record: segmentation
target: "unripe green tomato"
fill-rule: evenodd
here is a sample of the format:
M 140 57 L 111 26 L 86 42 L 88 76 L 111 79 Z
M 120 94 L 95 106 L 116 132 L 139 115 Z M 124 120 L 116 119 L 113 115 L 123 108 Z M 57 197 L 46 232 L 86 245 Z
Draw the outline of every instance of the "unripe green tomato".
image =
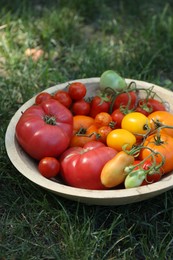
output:
M 127 85 L 125 79 L 123 78 L 118 74 L 114 71 L 112 70 L 108 70 L 104 72 L 103 73 L 100 78 L 100 87 L 101 91 L 105 91 L 106 88 L 110 88 L 114 90 L 115 91 L 122 91 L 126 89 L 127 87 Z
M 132 173 L 128 174 L 124 182 L 125 187 L 126 189 L 130 188 L 139 187 L 142 183 L 146 176 L 145 173 L 146 172 L 142 170 L 138 170 L 136 173 Z

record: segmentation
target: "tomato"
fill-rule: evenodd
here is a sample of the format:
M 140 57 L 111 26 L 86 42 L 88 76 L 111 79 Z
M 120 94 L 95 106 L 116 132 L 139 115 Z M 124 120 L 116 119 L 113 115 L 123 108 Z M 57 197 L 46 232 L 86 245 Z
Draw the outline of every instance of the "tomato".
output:
M 113 110 L 114 110 L 121 107 L 125 107 L 129 109 L 133 109 L 135 107 L 137 100 L 137 93 L 133 91 L 129 91 L 131 92 L 125 92 L 120 94 L 116 96 L 113 106 Z
M 39 171 L 43 176 L 47 178 L 51 178 L 57 176 L 59 172 L 60 168 L 60 164 L 58 160 L 54 157 L 46 157 L 42 158 L 39 162 L 38 167 Z
M 70 84 L 68 88 L 68 92 L 70 96 L 72 99 L 73 100 L 78 101 L 76 100 L 80 100 L 85 97 L 87 91 L 86 87 L 83 83 L 79 82 L 74 82 Z
M 62 154 L 60 158 L 61 168 L 61 174 L 63 179 L 66 184 L 74 187 L 95 190 L 100 190 L 105 189 L 101 182 L 100 177 L 101 171 L 106 162 L 113 158 L 117 152 L 113 149 L 104 145 L 100 142 L 96 142 L 95 148 L 92 141 L 91 143 L 91 148 L 89 143 L 85 146 L 83 148 L 79 147 L 73 147 L 68 149 Z
M 65 106 L 65 107 L 69 108 L 72 103 L 72 100 L 70 96 L 66 91 L 62 90 L 58 90 L 53 96 L 54 100 L 55 99 Z
M 82 128 L 76 133 L 72 136 L 70 143 L 70 147 L 73 147 L 78 146 L 82 147 L 87 143 L 93 141 L 95 141 L 97 138 L 97 133 L 98 129 L 95 125 L 91 125 L 86 129 Z
M 149 132 L 150 128 L 150 124 L 149 120 L 144 114 L 137 112 L 132 112 L 128 114 L 123 117 L 121 125 L 122 128 L 127 130 L 131 132 L 136 135 L 143 135 Z
M 116 109 L 112 112 L 111 116 L 114 123 L 115 121 L 115 128 L 121 128 L 121 124 L 122 120 L 123 119 L 125 115 L 121 110 L 120 108 Z
M 148 100 L 147 98 L 147 102 L 148 106 L 151 106 L 152 108 L 152 112 L 159 111 L 166 111 L 166 108 L 163 102 L 160 101 L 153 98 L 149 98 Z
M 142 183 L 141 182 L 141 186 L 151 184 L 157 182 L 161 179 L 162 175 L 162 173 L 161 172 L 157 170 L 157 171 L 152 172 L 154 171 L 150 172 L 152 173 L 149 172 L 146 176 Z M 152 160 L 147 160 L 142 163 L 143 162 L 139 160 L 135 160 L 137 161 L 134 161 L 134 165 L 136 165 L 140 163 L 141 163 L 143 164 L 139 166 L 145 170 L 149 170 L 152 166 L 153 165 L 151 161 Z M 139 167 L 138 165 L 135 169 L 135 170 L 139 168 Z
M 108 70 L 104 72 L 103 72 L 100 78 L 100 88 L 103 93 L 108 88 L 109 88 L 115 91 L 121 91 L 127 88 L 127 85 L 125 79 L 123 78 L 118 74 L 114 71 L 112 70 Z
M 153 113 L 153 109 L 151 105 L 147 103 L 147 101 L 143 99 L 140 99 L 138 102 L 137 108 L 134 110 L 137 112 L 139 112 L 145 115 L 146 116 L 148 116 L 152 111 Z
M 82 129 L 86 130 L 88 127 L 94 124 L 94 119 L 92 117 L 83 115 L 77 115 L 73 116 L 73 134 L 77 133 L 78 132 Z
M 74 115 L 89 115 L 90 109 L 90 103 L 86 101 L 83 99 L 80 100 L 75 102 L 74 102 L 72 106 L 72 111 Z
M 107 138 L 106 142 L 108 147 L 111 147 L 117 150 L 117 151 L 121 151 L 123 146 L 127 145 L 126 146 L 126 149 L 131 149 L 132 147 L 136 142 L 136 137 L 131 132 L 124 129 L 114 129 L 116 130 L 112 130 L 107 136 Z
M 106 112 L 101 112 L 97 114 L 94 120 L 94 122 L 97 127 L 106 126 L 112 125 L 112 126 L 114 125 L 112 121 L 112 118 L 110 114 Z
M 38 94 L 35 99 L 35 104 L 37 104 L 37 105 L 41 103 L 46 100 L 48 100 L 52 98 L 51 94 L 50 94 L 47 92 L 42 92 Z
M 102 142 L 106 144 L 107 136 L 112 130 L 113 129 L 109 126 L 103 126 L 99 128 L 98 127 L 97 133 L 98 135 L 96 137 L 97 140 Z
M 157 163 L 158 164 L 162 162 L 163 162 L 163 157 L 165 161 L 161 169 L 163 170 L 163 174 L 170 172 L 172 169 L 173 171 L 173 162 L 172 164 L 173 156 L 173 137 L 170 136 L 166 134 L 162 134 L 158 135 L 159 134 L 154 134 L 147 137 L 144 143 L 144 147 L 146 147 L 142 149 L 140 153 L 140 159 L 142 160 L 154 153 L 151 151 L 153 151 L 158 154 L 154 154 L 154 157 Z M 152 161 L 152 156 L 150 156 L 150 160 Z
M 110 101 L 107 97 L 106 100 L 102 97 L 98 96 L 96 96 L 92 99 L 91 103 L 90 116 L 94 118 L 95 118 L 96 115 L 101 112 L 107 112 L 108 114 L 110 106 Z
M 110 160 L 105 164 L 102 170 L 101 175 L 101 181 L 104 186 L 111 188 L 116 186 L 120 184 L 124 181 L 126 177 L 125 168 L 130 165 L 133 164 L 134 160 L 134 158 L 132 155 L 128 155 L 126 152 L 122 151 L 120 151 Z
M 161 131 L 161 133 L 164 133 L 169 135 L 173 137 L 173 114 L 167 111 L 156 111 L 152 113 L 148 116 L 148 117 L 151 127 L 152 130 L 156 130 L 159 126 L 163 125 L 172 127 L 172 129 L 170 128 L 163 128 Z
M 17 140 L 23 149 L 32 157 L 39 160 L 43 158 L 48 156 L 52 157 L 56 157 L 62 153 L 68 147 L 73 131 L 73 118 L 71 112 L 67 108 L 57 101 L 53 99 L 43 102 L 39 105 L 34 105 L 30 107 L 25 111 L 23 113 L 17 123 L 15 131 Z

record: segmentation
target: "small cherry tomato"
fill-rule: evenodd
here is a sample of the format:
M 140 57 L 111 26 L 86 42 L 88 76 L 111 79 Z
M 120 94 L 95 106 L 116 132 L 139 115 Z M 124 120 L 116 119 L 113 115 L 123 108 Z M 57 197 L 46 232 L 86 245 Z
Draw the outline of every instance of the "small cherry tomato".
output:
M 123 129 L 113 129 L 107 136 L 107 141 L 106 139 L 107 146 L 111 147 L 117 150 L 117 151 L 121 151 L 123 146 L 127 146 L 125 148 L 127 149 L 131 149 L 134 144 L 136 143 L 136 139 L 135 135 L 133 135 L 130 131 Z
M 128 107 L 126 108 L 131 109 L 135 107 L 137 100 L 137 93 L 133 91 L 129 91 L 131 92 L 120 93 L 122 94 L 117 95 L 114 102 L 113 109 L 114 110 L 121 107 Z
M 72 103 L 72 100 L 69 94 L 67 94 L 69 93 L 63 90 L 58 90 L 53 96 L 54 99 L 58 101 L 66 107 L 69 108 Z
M 122 129 L 125 129 L 136 135 L 143 135 L 150 131 L 150 123 L 148 118 L 143 114 L 139 112 L 132 112 L 128 114 L 124 116 L 124 117 L 121 124 Z
M 39 171 L 43 176 L 47 178 L 51 178 L 57 176 L 57 175 L 59 172 L 60 168 L 60 164 L 58 160 L 54 157 L 46 157 L 42 158 L 39 162 L 38 167 Z
M 73 82 L 75 83 L 71 83 L 68 88 L 68 92 L 70 96 L 72 99 L 73 100 L 78 101 L 76 100 L 80 100 L 85 97 L 87 91 L 86 87 L 83 83 L 79 82 Z
M 90 103 L 88 102 L 83 99 L 80 100 L 75 102 L 74 102 L 72 106 L 72 113 L 75 115 L 87 115 L 85 116 L 89 115 L 90 109 Z
M 98 136 L 98 141 L 100 141 L 104 143 L 106 143 L 107 136 L 112 130 L 113 129 L 109 126 L 103 126 L 99 128 L 97 132 Z
M 147 101 L 148 106 L 151 106 L 152 108 L 152 112 L 157 111 L 166 111 L 166 107 L 163 102 L 160 101 L 153 98 L 149 98 Z
M 96 115 L 101 112 L 107 112 L 108 114 L 110 106 L 110 101 L 107 97 L 106 99 L 102 97 L 98 96 L 96 96 L 92 99 L 91 103 L 90 116 L 94 118 L 95 118 Z
M 37 105 L 42 103 L 43 101 L 48 100 L 52 98 L 51 94 L 50 94 L 47 92 L 42 92 L 38 94 L 35 99 L 35 104 L 37 104 Z
M 121 124 L 122 120 L 123 119 L 125 115 L 121 110 L 120 108 L 116 109 L 112 112 L 111 116 L 114 123 L 115 121 L 115 128 L 121 128 Z
M 97 114 L 94 120 L 97 127 L 106 126 L 107 126 L 111 125 L 112 119 L 111 115 L 109 113 L 105 112 L 101 112 Z

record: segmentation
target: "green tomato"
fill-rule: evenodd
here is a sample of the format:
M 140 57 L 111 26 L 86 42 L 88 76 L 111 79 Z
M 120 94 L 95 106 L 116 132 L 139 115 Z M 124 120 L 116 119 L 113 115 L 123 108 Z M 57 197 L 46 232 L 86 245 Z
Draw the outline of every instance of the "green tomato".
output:
M 124 183 L 126 189 L 130 188 L 139 187 L 142 183 L 146 176 L 146 175 L 144 170 L 140 170 L 139 168 L 139 170 L 132 172 L 127 175 L 125 180 Z
M 118 74 L 114 71 L 112 70 L 108 70 L 104 72 L 103 73 L 100 78 L 100 87 L 101 91 L 105 91 L 106 88 L 110 88 L 116 91 L 121 91 L 126 89 L 127 87 L 127 85 L 125 79 L 123 78 Z

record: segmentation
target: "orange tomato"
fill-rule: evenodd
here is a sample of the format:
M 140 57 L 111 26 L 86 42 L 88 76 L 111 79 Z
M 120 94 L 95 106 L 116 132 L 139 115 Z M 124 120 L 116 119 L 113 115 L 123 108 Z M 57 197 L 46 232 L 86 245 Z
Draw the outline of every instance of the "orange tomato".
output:
M 163 170 L 163 174 L 170 172 L 172 169 L 173 171 L 173 162 L 172 164 L 173 158 L 173 137 L 165 134 L 156 135 L 158 134 L 154 134 L 149 136 L 148 136 L 144 143 L 144 147 L 146 147 L 142 149 L 140 153 L 140 159 L 142 160 L 152 154 L 152 151 L 154 151 L 155 155 L 153 154 L 156 161 L 159 165 L 163 160 L 163 157 L 165 161 L 161 169 Z M 149 157 L 150 160 L 152 160 L 152 157 Z M 149 149 L 146 148 L 148 147 Z
M 87 130 L 86 129 L 93 124 L 94 124 L 94 119 L 92 117 L 83 115 L 76 115 L 74 116 L 73 117 L 73 134 L 77 133 L 79 130 L 83 129 Z
M 162 128 L 161 133 L 167 134 L 173 137 L 173 114 L 167 111 L 156 111 L 152 113 L 148 116 L 148 117 L 152 131 L 157 129 L 157 125 L 161 124 L 166 125 L 172 127 L 172 129 L 170 128 Z
M 92 141 L 96 141 L 97 140 L 96 136 L 97 138 L 97 133 L 98 129 L 95 125 L 91 125 L 86 129 L 81 129 L 81 132 L 80 130 L 72 136 L 70 143 L 70 147 L 74 147 L 77 146 L 82 147 L 87 143 Z
M 94 122 L 98 128 L 104 126 L 108 126 L 112 123 L 110 122 L 113 122 L 112 118 L 110 114 L 106 112 L 101 112 L 97 114 L 94 120 L 96 122 Z
M 98 131 L 98 140 L 106 144 L 107 135 L 112 131 L 112 128 L 109 126 L 103 126 L 99 128 Z

